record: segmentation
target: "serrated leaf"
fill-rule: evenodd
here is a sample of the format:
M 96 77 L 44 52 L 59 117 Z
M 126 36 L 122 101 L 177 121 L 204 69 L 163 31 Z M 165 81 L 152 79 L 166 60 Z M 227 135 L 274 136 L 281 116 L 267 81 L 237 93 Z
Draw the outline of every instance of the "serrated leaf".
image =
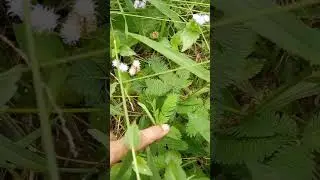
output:
M 147 79 L 145 80 L 147 88 L 145 91 L 146 94 L 151 95 L 157 96 L 161 96 L 170 91 L 171 88 L 162 81 L 158 79 Z
M 158 119 L 158 124 L 162 124 L 167 123 L 172 115 L 174 115 L 177 105 L 179 99 L 179 95 L 175 94 L 169 94 L 166 98 L 163 104 L 159 113 L 161 114 Z
M 186 130 L 189 136 L 194 136 L 198 134 L 199 134 L 208 142 L 210 142 L 210 127 L 209 114 L 207 110 L 204 109 L 200 109 L 192 113 L 188 113 L 188 121 Z
M 171 125 L 169 133 L 165 136 L 169 137 L 173 139 L 180 140 L 182 136 L 180 132 L 176 127 L 172 126 Z
M 78 61 L 74 64 L 73 64 L 70 70 L 67 83 L 68 83 L 69 87 L 79 94 L 85 97 L 87 104 L 95 104 L 99 103 L 100 100 L 101 102 L 101 95 L 102 97 L 101 91 L 103 87 L 103 83 L 104 82 L 99 79 L 96 78 L 106 76 L 103 72 L 95 62 L 91 61 Z
M 228 137 L 215 137 L 214 142 L 215 151 L 214 158 L 216 162 L 224 164 L 242 164 L 246 162 L 259 161 L 263 160 L 264 158 L 269 156 L 277 150 L 282 146 L 290 142 L 290 139 L 285 138 L 281 137 L 257 138 L 253 138 L 239 139 Z

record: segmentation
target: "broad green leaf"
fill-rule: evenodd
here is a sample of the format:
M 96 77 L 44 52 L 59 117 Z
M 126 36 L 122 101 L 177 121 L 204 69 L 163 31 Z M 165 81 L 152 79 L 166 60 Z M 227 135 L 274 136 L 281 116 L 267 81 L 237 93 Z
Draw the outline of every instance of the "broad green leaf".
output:
M 190 48 L 198 39 L 200 37 L 200 33 L 201 33 L 199 29 L 200 28 L 198 24 L 197 24 L 193 21 L 189 21 L 186 26 L 183 30 L 181 34 L 182 45 L 183 45 L 181 52 L 183 52 Z
M 169 59 L 181 66 L 184 67 L 192 73 L 199 77 L 200 78 L 208 82 L 210 82 L 210 72 L 201 66 L 197 65 L 197 63 L 183 54 L 166 47 L 162 44 L 158 42 L 152 40 L 144 36 L 139 35 L 137 34 L 129 33 L 128 35 L 142 42 L 160 53 Z
M 119 52 L 121 56 L 133 56 L 137 54 L 129 47 L 124 45 L 120 47 Z
M 1 82 L 0 91 L 1 94 L 0 99 L 0 106 L 2 106 L 4 105 L 13 97 L 17 90 L 17 84 L 16 86 L 17 81 L 19 81 L 23 71 L 23 67 L 22 65 L 18 65 L 5 72 L 0 73 L 0 84 Z
M 183 27 L 183 22 L 182 24 L 181 20 L 178 14 L 174 11 L 170 9 L 168 3 L 167 5 L 164 1 L 156 0 L 149 0 L 149 2 L 165 15 L 171 19 L 171 20 L 175 21 L 174 23 L 176 28 L 178 29 L 182 29 Z M 180 21 L 181 23 L 179 23 Z
M 1 143 L 0 149 L 0 153 L 1 155 L 0 160 L 0 164 L 5 164 L 9 162 L 11 163 L 18 168 L 30 169 L 36 171 L 46 171 L 46 162 L 45 158 L 42 157 L 37 154 L 33 153 L 21 146 L 14 143 L 9 139 L 1 135 L 0 134 L 0 145 Z
M 320 45 L 320 32 L 316 29 L 311 28 L 306 25 L 301 21 L 293 14 L 289 12 L 279 12 L 271 14 L 259 15 L 257 18 L 255 13 L 256 13 L 265 9 L 275 9 L 280 8 L 271 1 L 265 0 L 258 1 L 246 0 L 242 1 L 234 0 L 229 1 L 221 0 L 217 0 L 212 4 L 219 9 L 223 10 L 227 17 L 231 18 L 233 17 L 237 17 L 242 14 L 247 15 L 251 14 L 253 18 L 244 22 L 244 26 L 245 25 L 265 37 L 272 41 L 282 48 L 287 50 L 294 54 L 299 55 L 315 64 L 319 64 L 320 54 L 318 48 Z
M 170 161 L 172 161 L 176 163 L 177 165 L 181 165 L 182 163 L 181 154 L 175 151 L 168 151 L 165 155 L 165 162 L 168 164 L 170 164 Z
M 171 160 L 168 165 L 165 171 L 164 178 L 164 180 L 187 180 L 187 178 L 186 174 L 182 168 L 179 164 L 172 160 Z
M 110 148 L 108 147 L 107 146 L 107 142 L 108 138 L 107 135 L 100 131 L 96 129 L 89 129 L 88 132 L 92 137 L 102 144 L 107 148 Z
M 136 157 L 137 163 L 137 165 L 138 171 L 136 171 L 135 167 L 132 163 L 132 167 L 135 172 L 140 172 L 138 173 L 143 174 L 149 176 L 153 176 L 153 174 L 144 158 L 143 158 L 139 156 Z
M 132 167 L 131 169 L 132 161 L 133 161 L 132 154 L 130 153 L 128 154 L 123 159 L 121 163 L 120 162 L 121 166 L 118 169 L 114 174 L 114 176 L 117 177 L 113 179 L 124 179 L 128 178 L 127 179 L 131 177 L 132 173 Z
M 111 169 L 110 174 L 110 178 L 109 176 L 105 178 L 107 179 L 109 178 L 113 180 L 113 179 L 117 179 L 118 178 L 119 180 L 119 173 L 124 166 L 124 163 L 120 162 L 122 163 L 118 163 L 112 166 Z M 131 176 L 132 172 L 132 169 L 130 168 L 126 168 L 126 171 L 123 173 L 122 173 L 120 178 L 123 180 L 129 180 Z
M 134 124 L 129 125 L 127 130 L 125 134 L 125 142 L 128 147 L 129 148 L 131 149 L 132 147 L 135 148 L 139 146 L 140 144 L 140 134 L 139 129 L 137 125 L 138 124 L 132 123 Z

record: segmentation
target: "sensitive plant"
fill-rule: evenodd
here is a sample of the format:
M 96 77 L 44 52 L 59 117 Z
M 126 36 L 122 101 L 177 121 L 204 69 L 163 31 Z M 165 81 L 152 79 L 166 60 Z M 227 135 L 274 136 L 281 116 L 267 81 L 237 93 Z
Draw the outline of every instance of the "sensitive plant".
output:
M 209 71 L 209 20 L 207 16 L 200 16 L 205 18 L 205 24 L 194 20 L 192 15 L 199 11 L 203 14 L 208 14 L 209 8 L 209 2 L 191 2 L 183 5 L 180 1 L 168 2 L 153 0 L 148 1 L 135 1 L 131 3 L 127 1 L 111 1 L 111 14 L 110 47 L 112 65 L 110 93 L 111 101 L 111 127 L 113 134 L 119 138 L 124 136 L 128 146 L 131 150 L 139 144 L 139 130 L 150 126 L 168 123 L 171 127 L 168 136 L 158 142 L 153 144 L 142 152 L 131 151 L 124 160 L 111 168 L 111 179 L 209 179 L 210 146 L 209 93 L 209 84 L 210 80 Z
M 215 51 L 214 56 L 215 60 L 212 68 L 213 94 L 215 94 L 213 101 L 213 134 L 212 141 L 214 145 L 213 167 L 216 171 L 215 178 L 236 179 L 319 179 L 318 163 L 319 115 L 318 101 L 319 95 L 318 66 L 319 62 L 318 55 L 319 40 L 320 36 L 317 25 L 311 25 L 307 22 L 312 19 L 314 10 L 318 9 L 318 3 L 314 1 L 270 1 L 266 0 L 256 1 L 231 1 L 215 0 L 213 4 L 215 11 L 215 22 L 213 30 Z M 300 17 L 305 13 L 305 19 Z

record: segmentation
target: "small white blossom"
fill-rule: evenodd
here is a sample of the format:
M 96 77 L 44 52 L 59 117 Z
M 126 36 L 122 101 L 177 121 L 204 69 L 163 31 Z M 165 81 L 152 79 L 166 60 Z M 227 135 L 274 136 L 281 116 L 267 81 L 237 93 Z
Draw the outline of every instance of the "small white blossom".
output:
M 132 64 L 132 66 L 134 66 L 138 68 L 140 68 L 140 61 L 138 60 L 134 60 Z
M 57 21 L 59 17 L 59 16 L 55 14 L 53 9 L 50 9 L 43 6 L 39 4 L 38 4 L 34 6 L 33 5 L 33 9 L 31 12 L 31 21 L 32 27 L 37 31 L 41 31 L 39 32 L 46 31 L 53 31 L 54 29 L 57 25 Z
M 131 66 L 130 70 L 129 68 L 129 74 L 132 76 L 134 76 L 137 72 L 135 67 L 134 66 Z
M 146 0 L 140 0 L 142 1 L 138 0 L 135 0 L 134 3 L 134 8 L 138 9 L 139 8 L 145 8 L 146 4 Z
M 200 25 L 202 25 L 210 21 L 210 17 L 208 15 L 194 14 L 193 15 L 193 19 Z
M 118 67 L 120 65 L 120 61 L 116 59 L 112 61 L 112 66 L 114 67 Z
M 128 71 L 128 65 L 124 63 L 120 63 L 119 67 L 118 67 L 120 71 L 124 72 Z
M 65 43 L 68 44 L 72 45 L 76 43 L 80 38 L 81 34 L 81 28 L 79 23 L 78 18 L 76 15 L 72 14 L 70 15 L 69 15 L 66 21 L 63 25 L 60 31 L 60 35 Z
M 92 0 L 76 0 L 73 9 L 74 7 L 73 12 L 77 13 L 81 16 L 86 17 L 91 17 L 95 15 L 95 10 L 96 6 L 94 1 Z
M 210 22 L 210 16 L 209 15 L 205 15 L 203 16 L 205 21 L 208 22 Z
M 8 9 L 8 14 L 13 15 L 17 15 L 22 21 L 24 17 L 24 0 L 5 0 L 7 1 Z M 29 1 L 28 3 L 31 5 L 30 0 Z

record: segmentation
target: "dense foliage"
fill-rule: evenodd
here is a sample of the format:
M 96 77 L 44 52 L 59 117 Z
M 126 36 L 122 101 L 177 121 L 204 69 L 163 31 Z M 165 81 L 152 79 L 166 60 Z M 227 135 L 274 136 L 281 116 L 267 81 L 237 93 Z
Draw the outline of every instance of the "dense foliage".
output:
M 133 147 L 138 144 L 138 130 L 157 124 L 168 123 L 171 127 L 169 134 L 163 139 L 150 146 L 146 151 L 128 155 L 124 161 L 112 167 L 111 172 L 111 179 L 167 179 L 165 180 L 209 179 L 210 151 L 210 132 L 209 109 L 210 105 L 209 94 L 209 84 L 210 80 L 209 67 L 209 8 L 209 1 L 172 1 L 148 0 L 144 7 L 144 1 L 135 1 L 132 6 L 131 1 L 120 1 L 112 0 L 111 5 L 111 29 L 110 40 L 113 64 L 111 84 L 111 113 L 112 117 L 111 128 L 114 134 L 119 137 L 125 136 L 129 147 Z M 140 62 L 139 67 L 135 66 L 136 62 Z M 137 68 L 137 72 L 133 70 L 130 68 Z
M 318 74 L 320 33 L 318 29 L 317 21 L 314 17 L 319 8 L 315 1 L 282 1 L 260 0 L 255 1 L 245 0 L 241 1 L 233 0 L 214 0 L 213 5 L 216 23 L 212 24 L 216 51 L 213 57 L 215 64 L 212 68 L 214 85 L 212 94 L 215 94 L 213 108 L 214 119 L 213 138 L 214 146 L 213 159 L 216 179 L 274 179 L 293 179 L 297 180 L 308 179 L 319 179 L 318 173 L 319 127 L 319 78 Z

